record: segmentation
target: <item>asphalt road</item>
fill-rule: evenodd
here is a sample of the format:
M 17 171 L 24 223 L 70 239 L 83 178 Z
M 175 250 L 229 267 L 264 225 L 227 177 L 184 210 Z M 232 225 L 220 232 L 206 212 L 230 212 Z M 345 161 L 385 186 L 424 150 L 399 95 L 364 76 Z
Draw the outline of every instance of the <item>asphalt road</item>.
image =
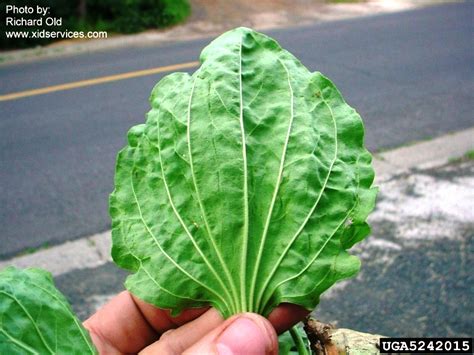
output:
M 5 258 L 29 248 L 56 243 L 108 229 L 107 198 L 113 187 L 113 172 L 116 152 L 125 144 L 126 132 L 130 126 L 143 122 L 148 106 L 147 97 L 161 74 L 137 78 L 0 102 L 0 258 Z M 472 40 L 474 3 L 457 3 L 401 13 L 327 23 L 303 27 L 267 31 L 312 70 L 319 70 L 336 83 L 349 103 L 357 109 L 365 119 L 367 144 L 370 150 L 381 150 L 473 126 L 474 78 L 474 45 Z M 210 40 L 205 39 L 151 47 L 132 47 L 22 64 L 0 66 L 0 95 L 108 75 L 197 60 L 200 51 Z

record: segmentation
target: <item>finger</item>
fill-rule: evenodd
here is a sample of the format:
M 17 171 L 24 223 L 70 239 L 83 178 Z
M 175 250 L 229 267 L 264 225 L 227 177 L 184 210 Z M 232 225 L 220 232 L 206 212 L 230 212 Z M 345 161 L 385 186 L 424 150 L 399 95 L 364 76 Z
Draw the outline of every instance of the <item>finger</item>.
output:
M 280 334 L 287 330 L 297 323 L 303 320 L 310 312 L 304 308 L 300 306 L 288 303 L 282 303 L 269 314 L 268 319 L 272 324 L 276 330 L 277 334 Z
M 145 348 L 140 354 L 161 354 L 165 355 L 170 354 L 182 354 L 184 350 L 188 348 L 205 336 L 205 335 L 224 322 L 222 317 L 217 310 L 213 309 L 212 308 L 198 318 L 176 329 L 170 330 L 162 335 L 158 341 Z
M 84 323 L 85 328 L 89 330 L 93 341 L 100 353 L 113 353 L 117 352 L 126 353 L 135 353 L 158 338 L 157 334 L 147 322 L 142 315 L 136 304 L 129 293 L 125 291 L 115 297 L 87 320 Z
M 171 311 L 169 310 L 161 309 L 149 304 L 132 294 L 131 295 L 141 313 L 146 320 L 159 335 L 171 329 L 176 328 L 197 318 L 206 312 L 210 307 L 189 309 L 185 310 L 175 317 L 171 316 Z
M 278 354 L 278 342 L 277 335 L 271 323 L 266 319 L 259 315 L 251 313 L 244 313 L 232 317 L 213 330 L 183 353 L 188 355 L 197 354 L 245 355 L 252 354 Z
M 171 317 L 170 311 L 157 308 L 139 299 L 125 290 L 115 297 L 84 322 L 84 326 L 89 330 L 92 340 L 101 353 L 113 354 L 113 350 L 124 353 L 136 353 L 159 338 L 160 334 L 177 327 L 187 322 L 200 316 L 207 309 L 191 309 L 183 311 L 178 317 Z

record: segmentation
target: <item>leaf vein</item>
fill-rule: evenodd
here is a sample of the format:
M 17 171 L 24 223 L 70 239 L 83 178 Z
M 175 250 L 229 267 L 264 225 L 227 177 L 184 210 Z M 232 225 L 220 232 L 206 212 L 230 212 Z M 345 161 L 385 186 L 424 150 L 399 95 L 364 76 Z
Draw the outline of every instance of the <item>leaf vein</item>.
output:
M 188 151 L 191 175 L 197 200 L 205 225 L 208 237 L 227 278 L 233 295 L 237 298 L 238 296 L 228 268 L 218 248 L 212 235 L 210 227 L 207 219 L 207 215 L 203 205 L 198 186 L 194 169 L 194 165 L 191 144 L 191 107 L 197 76 L 194 80 L 189 99 L 187 117 L 187 131 Z M 209 265 L 209 267 L 229 297 L 231 302 L 234 303 L 233 308 L 236 306 L 234 298 L 230 296 L 223 281 L 216 272 L 214 268 Z M 214 89 L 221 100 L 220 96 L 215 89 Z
M 32 316 L 29 312 L 19 300 L 13 295 L 4 291 L 0 291 L 1 294 L 3 294 L 11 299 L 20 306 L 20 307 L 32 324 L 36 332 L 44 345 L 48 351 L 52 354 L 54 354 L 54 353 L 47 343 L 39 329 L 35 321 Z
M 92 348 L 89 340 L 88 340 L 83 328 L 81 324 L 79 324 L 77 319 L 75 315 L 71 312 L 68 306 L 59 298 L 53 293 L 49 290 L 33 282 L 31 282 L 32 285 L 42 290 L 46 293 L 48 294 L 56 300 L 66 311 L 66 312 L 72 319 L 76 325 L 85 343 L 86 343 L 90 350 L 92 354 L 96 353 L 94 349 Z
M 7 332 L 4 328 L 0 327 L 0 332 L 6 337 L 13 343 L 19 347 L 32 354 L 37 354 L 39 355 L 39 353 L 23 342 L 21 340 L 17 339 Z
M 325 189 L 329 180 L 334 164 L 337 158 L 338 152 L 337 124 L 335 119 L 334 114 L 331 108 L 322 96 L 322 100 L 328 108 L 333 122 L 334 128 L 335 149 L 334 156 L 332 160 L 325 179 L 324 183 L 318 196 L 313 206 L 310 210 L 305 219 L 292 238 L 288 244 L 270 273 L 269 277 L 265 281 L 257 299 L 258 308 L 260 308 L 260 304 L 263 294 L 269 283 L 275 274 L 277 269 L 280 265 L 283 259 L 289 250 L 304 228 L 317 207 Z M 279 285 L 273 289 L 276 290 Z
M 287 130 L 279 165 L 279 169 L 272 198 L 266 219 L 259 247 L 250 292 L 250 299 L 253 300 L 253 296 L 257 285 L 257 278 L 265 244 L 275 204 L 280 188 L 286 159 L 286 155 L 294 120 L 294 94 L 291 82 L 290 74 L 288 69 L 281 59 L 277 58 L 280 63 L 283 67 L 287 75 L 287 79 L 290 95 L 290 117 Z M 258 307 L 257 300 L 255 300 L 255 307 Z
M 276 285 L 270 295 L 283 284 L 288 282 L 302 275 L 316 260 L 329 242 L 334 236 L 340 228 L 343 225 L 347 218 L 352 212 L 355 206 L 355 203 L 353 206 L 342 220 L 331 234 L 326 240 L 322 246 L 317 252 L 311 260 L 301 271 L 294 275 L 284 280 L 283 280 Z M 265 306 L 266 301 L 263 305 Z
M 133 179 L 133 172 L 131 175 L 131 182 L 132 192 L 137 206 L 141 221 L 145 227 L 146 230 L 160 250 L 171 263 L 179 270 L 189 278 L 215 295 L 222 300 L 225 305 L 226 303 L 222 298 L 222 297 L 213 290 L 203 283 L 198 280 L 183 268 L 164 250 L 154 234 L 153 234 L 148 225 L 144 219 L 138 199 L 134 188 Z M 171 199 L 166 181 L 164 175 L 161 157 L 161 151 L 158 147 L 160 159 L 160 164 L 163 176 L 163 180 L 170 204 L 176 216 L 180 222 L 185 231 L 189 234 L 189 232 L 183 223 L 184 223 L 179 215 L 176 210 L 174 204 Z

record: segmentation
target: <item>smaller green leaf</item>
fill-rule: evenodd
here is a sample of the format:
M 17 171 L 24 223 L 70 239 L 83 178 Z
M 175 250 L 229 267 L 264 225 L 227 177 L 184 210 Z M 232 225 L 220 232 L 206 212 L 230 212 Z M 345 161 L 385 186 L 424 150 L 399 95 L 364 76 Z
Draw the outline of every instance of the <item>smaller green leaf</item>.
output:
M 51 274 L 44 270 L 31 268 L 22 270 L 9 266 L 0 272 L 0 354 L 98 354 L 88 333 L 74 314 L 67 300 L 54 286 Z
M 298 324 L 291 329 L 285 332 L 278 336 L 279 348 L 279 355 L 292 355 L 311 354 L 310 343 L 307 337 L 307 333 Z
M 294 355 L 298 354 L 296 347 L 292 338 L 289 332 L 290 331 L 287 331 L 278 336 L 279 348 L 279 354 L 282 355 Z

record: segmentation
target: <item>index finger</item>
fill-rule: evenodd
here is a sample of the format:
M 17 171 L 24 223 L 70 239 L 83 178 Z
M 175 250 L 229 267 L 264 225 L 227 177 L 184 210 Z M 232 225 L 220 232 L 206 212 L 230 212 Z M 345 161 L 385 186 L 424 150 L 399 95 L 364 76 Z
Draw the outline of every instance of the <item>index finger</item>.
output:
M 84 322 L 84 326 L 89 332 L 93 341 L 100 353 L 114 354 L 115 353 L 136 353 L 151 343 L 157 340 L 161 334 L 170 329 L 175 328 L 199 316 L 204 313 L 207 309 L 190 309 L 183 312 L 177 317 L 171 317 L 169 311 L 160 309 L 145 303 L 134 296 L 127 291 L 123 291 L 115 297 Z

